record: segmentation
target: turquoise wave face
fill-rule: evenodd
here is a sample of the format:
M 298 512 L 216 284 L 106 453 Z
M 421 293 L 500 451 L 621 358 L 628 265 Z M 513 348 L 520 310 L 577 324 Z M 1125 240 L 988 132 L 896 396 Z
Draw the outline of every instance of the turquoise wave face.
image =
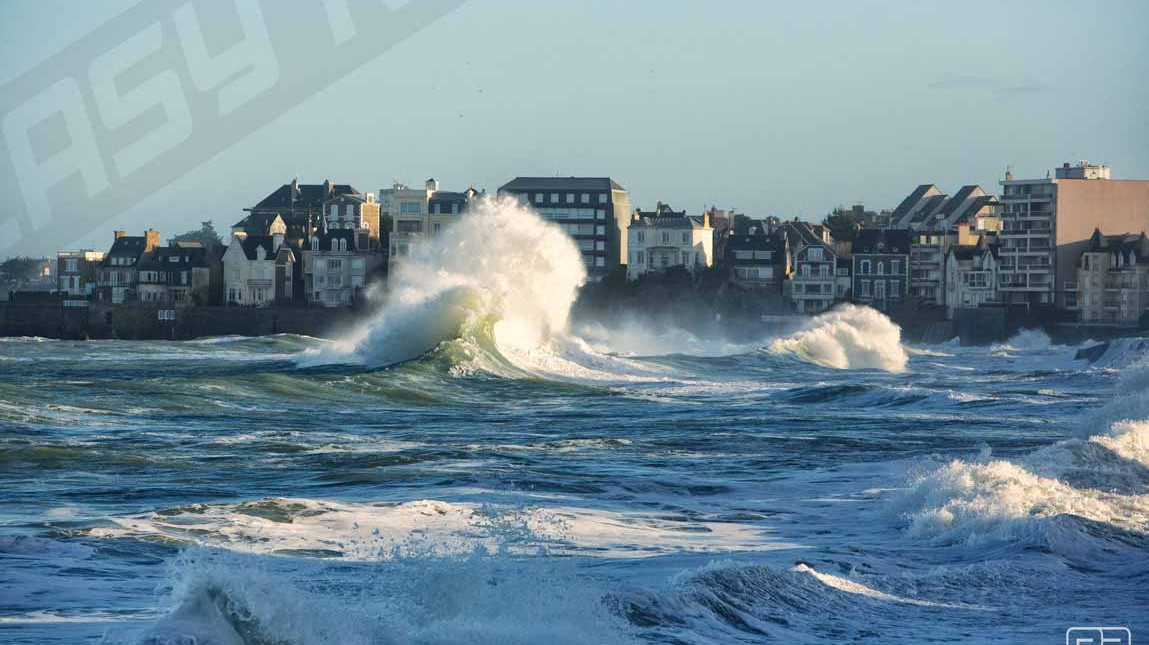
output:
M 832 364 L 825 356 L 892 356 L 843 328 L 761 342 L 739 345 L 647 338 L 638 357 L 610 348 L 612 329 L 591 341 L 571 333 L 534 348 L 499 343 L 499 321 L 480 291 L 446 291 L 425 309 L 438 324 L 389 329 L 377 361 L 318 361 L 337 341 L 294 336 L 208 339 L 184 343 L 80 342 L 11 339 L 0 342 L 0 640 L 8 642 L 214 643 L 817 642 L 866 638 L 883 642 L 967 640 L 1032 642 L 1062 639 L 1069 621 L 1147 628 L 1141 592 L 1149 553 L 1149 408 L 1139 343 L 1117 343 L 1092 364 L 1074 359 L 1076 350 L 1026 338 L 990 348 L 904 347 L 904 371 Z

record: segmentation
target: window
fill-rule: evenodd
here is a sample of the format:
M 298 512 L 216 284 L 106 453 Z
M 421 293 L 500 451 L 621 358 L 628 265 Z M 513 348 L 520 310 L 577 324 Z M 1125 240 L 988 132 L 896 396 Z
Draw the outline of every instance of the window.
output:
M 604 204 L 608 202 L 609 198 L 608 193 L 600 193 L 599 196 L 599 200 L 598 200 L 600 204 Z
M 817 262 L 823 260 L 823 249 L 820 247 L 812 247 L 808 249 L 807 256 L 808 260 Z
M 645 264 L 645 253 L 642 251 L 638 251 L 636 255 L 636 263 L 639 265 Z
M 772 251 L 753 251 L 753 258 L 755 259 L 772 260 Z
M 78 269 L 78 260 L 75 258 L 69 258 L 65 260 L 65 270 L 68 272 L 76 272 Z
M 819 268 L 819 276 L 821 279 L 825 279 L 829 278 L 829 265 L 821 265 Z
M 575 197 L 576 197 L 574 193 L 567 193 L 566 196 L 566 203 L 571 204 L 575 203 Z
M 879 261 L 877 264 L 877 269 L 876 273 L 880 275 L 885 273 L 884 268 L 884 262 Z
M 891 274 L 901 274 L 900 267 L 900 260 L 891 260 Z
M 670 242 L 670 233 L 665 231 L 663 231 L 661 236 L 661 240 L 662 244 L 669 244 Z
M 537 203 L 543 203 L 544 201 L 544 197 L 543 193 L 535 193 L 534 197 L 534 201 Z
M 345 206 L 345 214 L 346 218 L 350 219 L 354 219 L 355 213 L 355 206 L 350 204 Z
M 589 204 L 590 202 L 590 194 L 588 193 L 582 193 L 580 196 L 580 203 L 585 204 Z
M 319 238 L 314 236 L 311 240 L 311 251 L 319 251 Z
M 397 230 L 401 233 L 422 233 L 422 222 L 415 220 L 397 220 Z
M 400 207 L 400 214 L 407 215 L 417 215 L 422 213 L 422 206 L 421 202 L 408 201 L 406 202 L 401 202 Z
M 441 223 L 439 222 L 436 222 L 432 223 L 432 231 L 434 234 L 438 234 L 441 230 Z
M 860 263 L 860 274 L 864 275 L 868 275 L 870 272 L 870 260 L 862 260 Z
M 801 273 L 802 277 L 806 278 L 810 278 L 811 272 L 810 265 L 804 263 L 801 268 Z
M 868 280 L 861 280 L 860 283 L 860 295 L 864 297 L 869 297 L 871 294 L 871 282 Z
M 680 253 L 681 263 L 684 266 L 688 266 L 690 263 L 690 253 L 685 251 Z
M 598 267 L 604 267 L 605 265 L 605 258 L 601 257 L 596 257 L 595 260 L 595 266 Z
M 332 204 L 329 209 L 329 216 L 332 218 L 338 218 L 338 205 Z
M 640 231 L 636 232 L 636 242 L 639 244 L 643 244 L 645 240 L 644 232 L 643 231 Z
M 456 201 L 455 203 L 452 203 L 451 213 L 454 214 L 458 214 L 459 212 L 459 205 Z
M 550 202 L 553 203 L 558 203 L 559 201 L 559 194 L 557 193 L 552 193 L 550 196 Z
M 327 270 L 341 270 L 343 265 L 343 259 L 327 259 Z
M 689 244 L 691 241 L 691 234 L 688 232 L 683 232 L 681 235 L 681 240 L 683 244 Z

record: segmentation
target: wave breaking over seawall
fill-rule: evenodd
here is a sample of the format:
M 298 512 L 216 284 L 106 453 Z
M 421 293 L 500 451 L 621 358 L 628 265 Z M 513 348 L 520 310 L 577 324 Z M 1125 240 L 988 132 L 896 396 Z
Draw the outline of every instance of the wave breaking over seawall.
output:
M 904 371 L 909 358 L 901 342 L 901 328 L 883 314 L 871 308 L 852 305 L 845 305 L 814 318 L 801 330 L 787 337 L 774 340 L 768 348 L 773 352 L 793 354 L 803 359 L 834 369 L 878 369 L 894 372 Z
M 489 344 L 527 351 L 566 331 L 572 305 L 586 276 L 581 254 L 569 237 L 560 229 L 510 198 L 484 198 L 462 219 L 435 238 L 412 248 L 412 254 L 398 263 L 390 280 L 391 288 L 379 312 L 348 337 L 304 358 L 302 364 L 354 363 L 377 368 L 415 359 L 437 348 L 442 342 L 460 339 L 466 343 Z M 474 352 L 484 348 L 464 347 Z

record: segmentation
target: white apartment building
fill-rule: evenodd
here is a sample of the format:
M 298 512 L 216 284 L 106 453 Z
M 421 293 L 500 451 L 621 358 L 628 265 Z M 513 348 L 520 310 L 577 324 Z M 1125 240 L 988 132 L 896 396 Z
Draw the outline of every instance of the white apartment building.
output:
M 839 259 L 827 227 L 801 222 L 784 222 L 782 226 L 791 249 L 794 267 L 789 280 L 789 297 L 795 310 L 800 313 L 819 313 L 830 309 L 839 298 L 839 284 L 845 289 L 849 289 L 849 272 L 845 265 L 846 274 L 841 280 L 838 275 Z
M 980 236 L 975 244 L 956 244 L 949 247 L 946 260 L 946 281 L 945 302 L 948 316 L 952 318 L 957 309 L 976 308 L 984 304 L 995 302 L 997 298 L 998 247 L 989 243 L 985 236 Z
M 627 265 L 627 278 L 633 280 L 646 273 L 680 267 L 693 271 L 712 266 L 714 235 L 707 212 L 699 217 L 687 216 L 685 211 L 674 212 L 668 205 L 659 203 L 654 211 L 646 212 L 636 209 L 627 231 L 628 260 Z

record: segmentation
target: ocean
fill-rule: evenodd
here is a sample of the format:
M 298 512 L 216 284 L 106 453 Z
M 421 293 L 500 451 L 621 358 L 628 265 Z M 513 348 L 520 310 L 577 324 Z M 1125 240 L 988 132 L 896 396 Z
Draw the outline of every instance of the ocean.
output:
M 577 249 L 556 228 L 507 203 L 495 202 L 410 260 L 375 318 L 325 339 L 291 336 L 213 338 L 184 342 L 0 340 L 0 639 L 20 643 L 275 644 L 344 643 L 749 643 L 881 642 L 1061 643 L 1074 625 L 1125 626 L 1138 639 L 1149 627 L 1149 376 L 1138 341 L 1117 341 L 1092 364 L 1034 331 L 993 347 L 906 346 L 895 324 L 869 308 L 841 307 L 790 333 L 732 342 L 634 318 L 628 325 L 571 323 L 568 311 L 584 275 Z

